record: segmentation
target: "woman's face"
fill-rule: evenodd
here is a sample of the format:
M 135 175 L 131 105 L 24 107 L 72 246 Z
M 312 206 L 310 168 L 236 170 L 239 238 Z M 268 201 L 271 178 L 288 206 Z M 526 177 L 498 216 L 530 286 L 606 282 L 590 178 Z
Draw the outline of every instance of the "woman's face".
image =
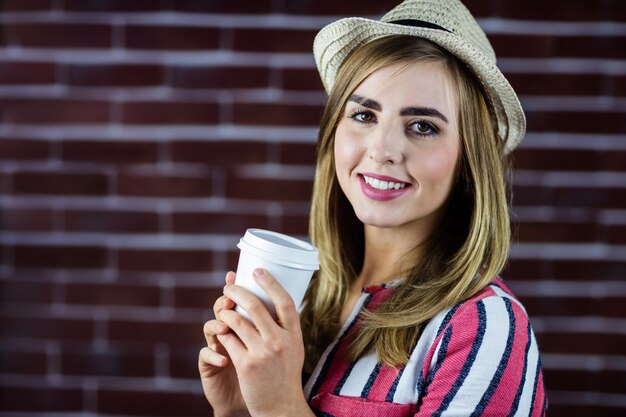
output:
M 400 63 L 381 68 L 370 75 L 357 87 L 348 101 L 336 130 L 334 151 L 336 172 L 341 187 L 351 204 L 358 218 L 366 225 L 384 228 L 408 228 L 416 232 L 430 233 L 439 221 L 454 183 L 460 145 L 457 115 L 457 93 L 440 63 Z

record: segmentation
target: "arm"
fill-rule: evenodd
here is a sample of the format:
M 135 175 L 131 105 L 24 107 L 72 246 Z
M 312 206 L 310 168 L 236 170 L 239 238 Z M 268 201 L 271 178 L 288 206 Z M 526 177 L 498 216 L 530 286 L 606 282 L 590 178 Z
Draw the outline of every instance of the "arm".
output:
M 441 415 L 445 411 L 447 416 L 507 416 L 522 411 L 524 415 L 541 416 L 544 408 L 543 382 L 536 343 L 526 313 L 519 304 L 507 298 L 488 297 L 464 306 L 456 312 L 449 324 L 442 330 L 440 340 L 433 355 L 433 360 L 424 365 L 418 388 L 421 392 L 421 400 L 416 417 Z

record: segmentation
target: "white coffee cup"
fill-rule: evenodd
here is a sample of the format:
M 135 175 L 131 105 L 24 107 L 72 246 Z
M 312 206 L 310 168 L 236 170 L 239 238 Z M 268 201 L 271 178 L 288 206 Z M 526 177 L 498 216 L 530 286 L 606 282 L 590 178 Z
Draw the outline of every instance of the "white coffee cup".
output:
M 272 316 L 276 318 L 275 306 L 262 288 L 255 281 L 252 274 L 256 268 L 262 268 L 268 271 L 282 286 L 291 296 L 298 310 L 299 310 L 307 288 L 311 279 L 313 272 L 319 269 L 319 254 L 317 249 L 312 245 L 304 241 L 276 232 L 254 228 L 247 230 L 237 246 L 241 250 L 237 268 L 235 284 L 246 288 L 259 297 L 264 303 Z M 234 309 L 251 321 L 247 313 L 238 306 Z

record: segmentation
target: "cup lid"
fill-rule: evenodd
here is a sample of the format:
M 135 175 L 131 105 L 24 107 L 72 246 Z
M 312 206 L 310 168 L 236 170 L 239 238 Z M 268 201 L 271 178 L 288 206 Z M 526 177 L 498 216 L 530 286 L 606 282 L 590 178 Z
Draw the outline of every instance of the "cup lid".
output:
M 262 256 L 282 264 L 305 269 L 311 269 L 315 270 L 319 269 L 319 253 L 317 249 L 309 243 L 281 233 L 260 229 L 252 228 L 247 230 L 237 246 L 241 249 L 245 248 L 252 251 L 257 252 Z

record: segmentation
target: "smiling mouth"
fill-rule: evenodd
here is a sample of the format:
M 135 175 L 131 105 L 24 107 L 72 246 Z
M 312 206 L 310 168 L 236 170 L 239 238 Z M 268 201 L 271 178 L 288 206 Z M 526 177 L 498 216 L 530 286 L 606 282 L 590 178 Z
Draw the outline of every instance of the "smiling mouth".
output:
M 409 184 L 402 182 L 395 182 L 382 180 L 364 175 L 362 176 L 366 184 L 375 189 L 382 191 L 397 190 L 405 188 Z

